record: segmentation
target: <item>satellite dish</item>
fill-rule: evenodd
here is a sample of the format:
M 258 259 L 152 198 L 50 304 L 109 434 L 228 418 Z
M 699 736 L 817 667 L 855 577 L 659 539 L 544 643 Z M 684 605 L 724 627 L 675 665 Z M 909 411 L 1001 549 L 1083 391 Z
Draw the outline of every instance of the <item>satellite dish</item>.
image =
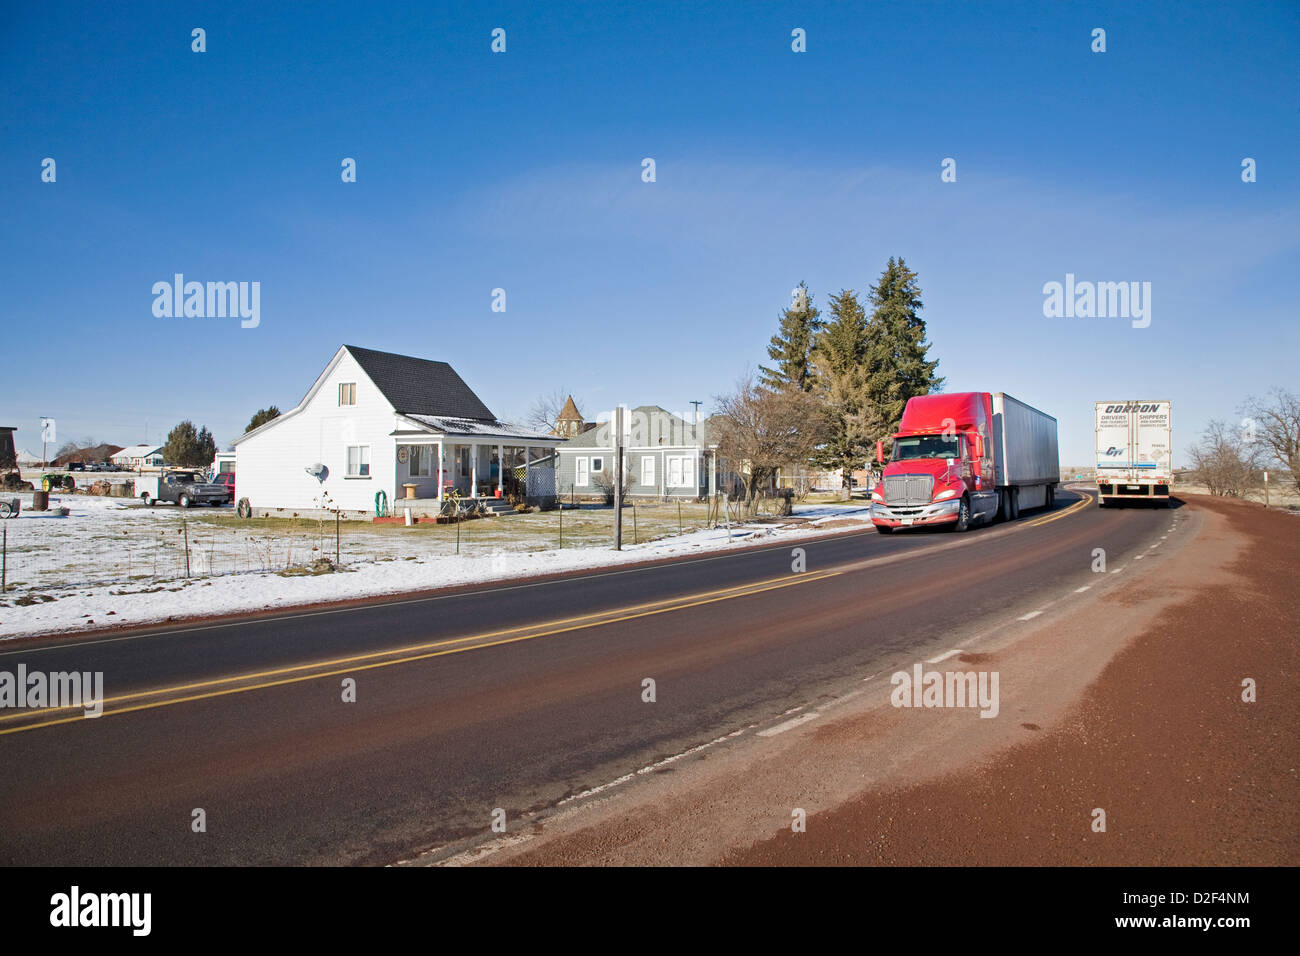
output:
M 315 478 L 322 483 L 328 476 L 328 468 L 321 463 L 317 462 L 305 468 L 306 473 Z

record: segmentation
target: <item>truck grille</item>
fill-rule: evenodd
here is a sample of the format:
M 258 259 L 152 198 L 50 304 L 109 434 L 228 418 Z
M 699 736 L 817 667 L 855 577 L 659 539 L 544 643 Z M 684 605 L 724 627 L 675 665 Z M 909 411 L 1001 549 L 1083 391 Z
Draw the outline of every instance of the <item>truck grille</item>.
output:
M 929 475 L 901 475 L 899 476 L 889 476 L 884 479 L 884 488 L 886 503 L 890 505 L 921 505 L 930 503 L 933 492 L 933 477 Z

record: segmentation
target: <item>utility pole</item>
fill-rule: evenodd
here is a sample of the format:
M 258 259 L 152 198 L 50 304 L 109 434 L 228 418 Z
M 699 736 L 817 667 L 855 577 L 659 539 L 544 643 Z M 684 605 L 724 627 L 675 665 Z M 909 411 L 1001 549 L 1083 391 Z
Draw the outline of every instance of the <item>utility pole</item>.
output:
M 698 418 L 699 408 L 703 402 L 699 400 L 693 400 L 689 403 L 694 406 L 693 424 L 698 425 Z
M 1263 471 L 1265 498 L 1265 504 L 1266 510 L 1269 506 L 1268 476 L 1268 470 Z
M 621 404 L 613 410 L 614 445 L 614 547 L 615 551 L 621 551 L 622 539 L 622 494 L 623 472 L 623 433 L 625 409 Z

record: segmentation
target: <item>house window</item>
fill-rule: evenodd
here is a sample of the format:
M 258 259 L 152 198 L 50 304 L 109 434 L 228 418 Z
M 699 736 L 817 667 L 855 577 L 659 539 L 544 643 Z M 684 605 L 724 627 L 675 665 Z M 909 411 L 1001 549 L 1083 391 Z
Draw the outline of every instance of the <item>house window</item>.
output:
M 643 457 L 641 462 L 642 466 L 641 485 L 653 487 L 655 483 L 655 460 L 653 456 L 648 455 Z
M 433 470 L 434 446 L 428 445 L 416 445 L 410 447 L 409 458 L 410 476 L 425 477 L 432 476 Z
M 575 484 L 583 488 L 589 484 L 589 459 L 585 457 L 581 457 L 576 459 L 575 463 L 576 467 L 575 478 Z
M 695 486 L 695 460 L 693 456 L 671 456 L 666 459 L 667 486 L 678 488 Z
M 604 470 L 604 463 L 602 457 L 593 457 L 590 461 L 590 467 L 592 472 L 599 473 Z
M 339 383 L 339 406 L 351 406 L 356 404 L 356 383 Z
M 370 477 L 370 470 L 369 453 L 370 449 L 368 445 L 353 445 L 347 447 L 347 464 L 346 477 Z

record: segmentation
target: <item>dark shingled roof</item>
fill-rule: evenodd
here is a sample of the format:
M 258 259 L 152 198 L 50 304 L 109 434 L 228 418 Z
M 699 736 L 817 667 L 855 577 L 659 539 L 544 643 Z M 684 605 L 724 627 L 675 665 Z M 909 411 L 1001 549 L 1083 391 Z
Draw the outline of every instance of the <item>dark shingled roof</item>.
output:
M 448 363 L 428 360 L 352 346 L 344 346 L 399 414 L 415 414 L 495 421 L 495 417 Z

